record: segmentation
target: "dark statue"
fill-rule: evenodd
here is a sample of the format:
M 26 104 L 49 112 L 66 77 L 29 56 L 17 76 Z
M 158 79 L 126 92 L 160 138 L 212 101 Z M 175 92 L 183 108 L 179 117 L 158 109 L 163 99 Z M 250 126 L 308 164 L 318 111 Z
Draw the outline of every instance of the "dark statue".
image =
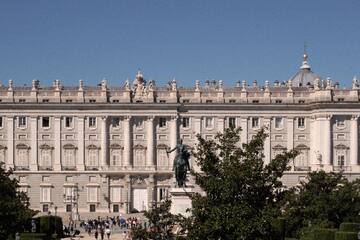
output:
M 173 162 L 173 170 L 175 174 L 177 185 L 177 187 L 185 187 L 186 175 L 188 170 L 190 170 L 189 162 L 190 154 L 186 149 L 185 145 L 182 144 L 182 140 L 179 141 L 181 142 L 177 144 L 176 147 L 166 152 L 170 153 L 176 150 L 176 155 Z

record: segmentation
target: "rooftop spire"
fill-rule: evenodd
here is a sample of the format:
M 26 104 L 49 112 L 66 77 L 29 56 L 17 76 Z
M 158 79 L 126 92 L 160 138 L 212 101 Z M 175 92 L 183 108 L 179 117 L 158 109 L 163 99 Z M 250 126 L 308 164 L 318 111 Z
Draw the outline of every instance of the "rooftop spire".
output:
M 300 68 L 301 69 L 309 69 L 310 71 L 310 65 L 308 64 L 308 60 L 307 47 L 306 43 L 304 43 L 304 47 L 303 60 L 302 64 Z

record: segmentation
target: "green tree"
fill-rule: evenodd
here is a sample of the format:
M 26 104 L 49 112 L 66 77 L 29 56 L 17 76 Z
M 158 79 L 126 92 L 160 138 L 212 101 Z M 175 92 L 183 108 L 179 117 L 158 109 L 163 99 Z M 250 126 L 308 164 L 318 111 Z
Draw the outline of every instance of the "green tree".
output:
M 223 133 L 218 133 L 214 140 L 206 140 L 199 135 L 197 150 L 194 155 L 201 172 L 193 172 L 196 182 L 204 191 L 206 195 L 194 194 L 192 201 L 192 214 L 191 225 L 188 225 L 188 239 L 241 239 L 245 240 L 264 239 L 271 239 L 272 224 L 281 214 L 281 201 L 285 195 L 284 187 L 280 179 L 288 168 L 288 162 L 296 156 L 296 151 L 285 151 L 274 158 L 268 164 L 264 164 L 263 145 L 267 135 L 262 128 L 248 144 L 244 144 L 240 148 L 239 139 L 240 129 L 227 128 Z
M 163 240 L 182 239 L 186 239 L 181 237 L 182 231 L 177 232 L 175 231 L 179 229 L 180 223 L 184 221 L 183 217 L 179 215 L 174 215 L 170 213 L 171 202 L 172 201 L 168 200 L 163 202 L 158 206 L 150 210 L 145 212 L 144 215 L 148 220 L 148 226 L 140 226 L 142 225 L 137 226 L 132 229 L 131 234 L 133 239 L 142 240 Z
M 309 173 L 306 181 L 302 181 L 297 187 L 294 187 L 292 192 L 290 192 L 285 209 L 285 213 L 287 220 L 287 235 L 297 236 L 306 229 L 315 227 L 330 228 L 334 227 L 338 228 L 341 223 L 345 221 L 354 221 L 359 220 L 360 206 L 360 180 L 350 181 L 344 177 L 342 173 L 327 173 L 323 171 L 318 171 Z
M 0 239 L 7 239 L 11 235 L 13 235 L 17 232 L 21 232 L 23 231 L 27 221 L 37 213 L 29 208 L 29 200 L 26 194 L 17 191 L 18 186 L 18 180 L 10 178 L 12 171 L 4 169 L 4 164 L 0 162 Z

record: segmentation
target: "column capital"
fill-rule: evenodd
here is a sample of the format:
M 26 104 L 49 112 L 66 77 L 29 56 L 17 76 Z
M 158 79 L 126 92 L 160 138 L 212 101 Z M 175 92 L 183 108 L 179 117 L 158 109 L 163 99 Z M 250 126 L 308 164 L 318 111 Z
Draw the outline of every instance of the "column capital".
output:
M 101 116 L 101 118 L 104 122 L 105 121 L 110 117 L 107 115 L 103 116 Z
M 175 115 L 170 116 L 171 120 L 173 121 L 178 119 L 179 117 L 179 115 L 177 114 Z
M 150 122 L 151 121 L 153 121 L 155 117 L 152 115 L 148 115 L 150 116 L 146 116 L 146 120 Z
M 130 121 L 132 117 L 131 115 L 125 115 L 124 117 L 123 115 L 123 120 L 126 121 Z

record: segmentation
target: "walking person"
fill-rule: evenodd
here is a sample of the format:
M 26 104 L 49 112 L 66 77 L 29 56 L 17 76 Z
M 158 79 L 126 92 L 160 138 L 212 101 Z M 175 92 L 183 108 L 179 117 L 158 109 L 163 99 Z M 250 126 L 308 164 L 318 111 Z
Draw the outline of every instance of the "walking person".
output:
M 104 240 L 104 229 L 103 226 L 100 230 L 101 240 Z
M 96 228 L 94 235 L 96 240 L 98 239 L 98 230 Z
M 111 233 L 111 229 L 110 228 L 106 228 L 105 230 L 106 236 L 107 234 L 107 239 L 109 240 L 110 238 Z

